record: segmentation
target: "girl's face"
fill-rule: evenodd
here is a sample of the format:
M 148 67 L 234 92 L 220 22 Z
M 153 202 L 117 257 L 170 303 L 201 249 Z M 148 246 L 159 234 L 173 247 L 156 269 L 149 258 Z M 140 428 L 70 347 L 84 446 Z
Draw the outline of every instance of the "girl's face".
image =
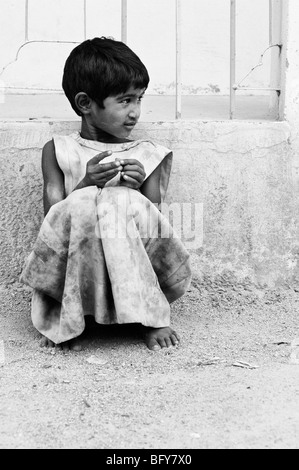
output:
M 131 86 L 125 93 L 120 95 L 107 97 L 103 102 L 104 109 L 101 108 L 92 100 L 90 118 L 89 123 L 97 134 L 98 139 L 107 139 L 107 134 L 122 139 L 126 139 L 131 133 L 139 119 L 141 111 L 141 101 L 145 93 L 145 89 L 136 89 Z

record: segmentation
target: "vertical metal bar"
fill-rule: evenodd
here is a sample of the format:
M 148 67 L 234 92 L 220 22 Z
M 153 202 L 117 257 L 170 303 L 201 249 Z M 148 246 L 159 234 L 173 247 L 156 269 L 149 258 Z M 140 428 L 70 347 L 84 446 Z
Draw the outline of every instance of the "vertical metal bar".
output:
M 270 45 L 278 44 L 282 44 L 282 8 L 283 0 L 270 0 L 269 9 L 269 27 L 271 30 Z M 270 88 L 281 88 L 281 68 L 282 64 L 281 57 L 281 52 L 279 47 L 274 47 L 271 51 L 270 81 Z M 269 105 L 269 109 L 271 114 L 278 114 L 279 106 L 279 94 L 275 91 L 270 92 Z
M 292 10 L 291 2 L 286 2 L 282 0 L 280 13 L 281 19 L 281 33 L 280 68 L 280 91 L 278 109 L 278 116 L 279 120 L 284 120 L 292 116 L 288 113 L 290 113 L 292 107 L 290 106 L 286 108 L 286 102 L 287 94 L 289 95 L 289 99 L 291 98 L 293 99 L 291 90 L 290 89 L 294 82 L 292 82 L 291 76 L 287 76 L 287 69 L 289 65 L 290 54 L 292 51 L 292 47 L 290 43 L 290 48 L 287 47 L 290 34 L 294 34 L 291 31 L 292 24 L 294 20 L 290 15 Z
M 236 91 L 234 87 L 235 83 L 236 69 L 236 0 L 231 0 L 230 7 L 230 119 L 234 119 L 235 109 L 235 100 L 236 96 L 235 93 Z
M 182 97 L 182 90 L 181 67 L 181 56 L 182 58 L 181 47 L 181 0 L 176 0 L 176 107 L 175 118 L 180 120 L 181 116 L 181 112 L 182 106 L 181 107 Z
M 272 45 L 273 43 L 273 37 L 272 33 L 273 29 L 273 7 L 272 0 L 269 0 L 269 45 Z
M 127 0 L 122 0 L 121 3 L 121 38 L 122 42 L 127 43 Z
M 25 43 L 28 42 L 28 26 L 29 10 L 29 0 L 25 0 Z
M 84 10 L 84 39 L 85 41 L 87 38 L 87 4 L 86 0 L 84 0 L 83 8 Z

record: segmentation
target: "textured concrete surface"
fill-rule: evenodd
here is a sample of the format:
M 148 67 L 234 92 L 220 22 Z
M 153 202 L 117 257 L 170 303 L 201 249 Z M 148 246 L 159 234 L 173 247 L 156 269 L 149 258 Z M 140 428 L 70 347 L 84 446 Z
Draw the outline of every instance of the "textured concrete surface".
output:
M 299 182 L 290 126 L 285 122 L 228 122 L 173 121 L 175 122 L 141 123 L 133 134 L 135 138 L 143 137 L 152 139 L 174 150 L 174 166 L 168 194 L 168 202 L 203 204 L 203 243 L 195 243 L 191 247 L 195 278 L 204 285 L 210 282 L 216 283 L 217 289 L 223 285 L 244 285 L 250 281 L 261 287 L 266 286 L 271 287 L 296 281 L 297 261 L 299 250 L 298 242 L 297 187 Z M 79 122 L 54 122 L 2 122 L 0 126 L 0 163 L 2 179 L 0 190 L 1 205 L 0 216 L 1 227 L 0 282 L 6 284 L 17 280 L 25 258 L 33 245 L 42 217 L 42 180 L 40 168 L 41 147 L 54 133 L 66 134 L 78 128 Z

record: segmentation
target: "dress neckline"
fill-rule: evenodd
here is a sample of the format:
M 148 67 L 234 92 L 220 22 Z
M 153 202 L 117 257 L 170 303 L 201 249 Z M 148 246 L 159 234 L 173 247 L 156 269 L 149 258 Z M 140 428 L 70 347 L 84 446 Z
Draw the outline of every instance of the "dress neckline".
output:
M 138 140 L 125 142 L 115 143 L 108 143 L 92 140 L 90 140 L 82 138 L 79 131 L 76 131 L 70 136 L 75 140 L 81 145 L 88 148 L 96 150 L 110 150 L 108 149 L 122 151 L 128 150 L 135 147 L 139 145 L 143 142 L 148 142 L 148 140 Z

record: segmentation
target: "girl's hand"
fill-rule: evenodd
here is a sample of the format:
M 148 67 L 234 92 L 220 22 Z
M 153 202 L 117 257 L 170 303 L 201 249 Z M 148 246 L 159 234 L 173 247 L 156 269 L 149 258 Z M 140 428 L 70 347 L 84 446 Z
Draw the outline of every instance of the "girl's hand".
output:
M 99 188 L 103 188 L 108 181 L 115 177 L 118 172 L 122 170 L 122 167 L 118 159 L 113 162 L 100 164 L 101 160 L 113 153 L 110 151 L 106 151 L 97 155 L 88 161 L 86 167 L 86 174 L 82 181 L 82 186 L 91 186 L 95 185 Z
M 121 175 L 121 183 L 120 181 L 121 186 L 125 186 L 132 189 L 139 189 L 145 180 L 146 174 L 144 170 L 144 166 L 137 160 L 133 159 L 127 159 L 125 160 L 120 160 L 120 164 L 122 168 Z

